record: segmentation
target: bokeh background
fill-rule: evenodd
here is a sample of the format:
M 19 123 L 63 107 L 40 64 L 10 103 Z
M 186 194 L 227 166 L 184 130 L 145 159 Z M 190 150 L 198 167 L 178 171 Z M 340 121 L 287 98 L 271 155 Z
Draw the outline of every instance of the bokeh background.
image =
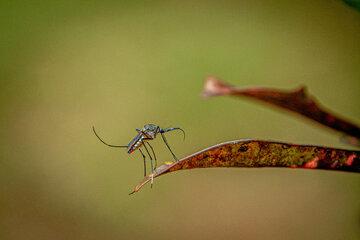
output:
M 217 143 L 242 138 L 254 138 L 351 148 L 339 141 L 340 134 L 288 113 L 272 109 L 244 99 L 220 98 L 205 100 L 200 98 L 204 77 L 214 75 L 240 86 L 263 86 L 290 89 L 304 84 L 327 107 L 359 124 L 360 114 L 360 13 L 338 0 L 289 1 L 281 0 L 227 1 L 14 1 L 0 3 L 0 231 L 0 239 L 296 239 L 360 239 L 360 178 L 357 174 L 322 171 L 279 169 L 206 169 L 177 172 L 156 179 L 154 188 L 147 187 L 135 195 L 127 195 L 142 178 L 142 159 L 139 153 L 128 155 L 125 150 L 106 147 L 97 140 L 90 129 L 94 124 L 104 140 L 116 144 L 127 144 L 136 133 L 135 129 L 147 123 L 155 123 L 163 127 L 180 126 L 187 131 L 187 139 L 183 141 L 180 133 L 168 133 L 168 140 L 178 156 L 182 157 Z M 160 138 L 152 143 L 161 162 L 172 158 Z

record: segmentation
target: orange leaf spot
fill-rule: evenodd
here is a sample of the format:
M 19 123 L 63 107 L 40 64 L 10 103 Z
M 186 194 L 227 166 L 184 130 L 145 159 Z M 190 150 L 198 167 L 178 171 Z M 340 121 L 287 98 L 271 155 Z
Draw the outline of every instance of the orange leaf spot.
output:
M 320 158 L 316 157 L 315 158 L 304 164 L 304 168 L 317 168 L 319 159 Z

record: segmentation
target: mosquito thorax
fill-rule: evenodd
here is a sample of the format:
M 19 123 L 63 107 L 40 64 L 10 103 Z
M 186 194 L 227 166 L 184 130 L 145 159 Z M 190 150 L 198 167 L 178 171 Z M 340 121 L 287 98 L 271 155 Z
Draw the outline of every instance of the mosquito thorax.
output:
M 155 132 L 157 130 L 158 126 L 154 124 L 148 124 L 144 125 L 144 126 L 143 130 L 146 131 L 151 131 Z
M 147 135 L 152 138 L 155 138 L 157 133 L 158 133 L 159 129 L 160 129 L 159 126 L 158 126 L 154 124 L 148 124 L 144 125 L 144 126 L 142 131 Z

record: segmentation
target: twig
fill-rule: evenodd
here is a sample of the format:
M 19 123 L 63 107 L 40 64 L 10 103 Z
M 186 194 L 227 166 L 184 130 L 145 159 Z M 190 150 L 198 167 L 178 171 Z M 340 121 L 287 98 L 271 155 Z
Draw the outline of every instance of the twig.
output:
M 360 128 L 354 124 L 337 116 L 325 109 L 320 105 L 317 102 L 314 97 L 310 96 L 307 92 L 305 86 L 291 91 L 287 91 L 276 89 L 262 88 L 260 87 L 243 89 L 235 87 L 225 83 L 214 77 L 208 77 L 205 82 L 203 93 L 203 97 L 220 96 L 226 95 L 235 96 L 243 96 L 258 100 L 285 109 L 295 112 L 328 127 L 345 133 L 360 140 Z

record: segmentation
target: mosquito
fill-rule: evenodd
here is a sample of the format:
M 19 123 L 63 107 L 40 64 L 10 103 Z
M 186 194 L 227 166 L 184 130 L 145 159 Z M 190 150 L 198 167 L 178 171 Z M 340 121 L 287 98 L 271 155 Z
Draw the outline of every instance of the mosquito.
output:
M 148 141 L 155 139 L 158 133 L 160 133 L 163 140 L 173 157 L 176 162 L 178 159 L 170 147 L 164 134 L 171 131 L 178 130 L 182 131 L 185 140 L 185 131 L 179 127 L 161 128 L 154 124 L 147 124 L 141 129 L 136 129 L 138 134 L 130 141 L 128 145 L 112 145 L 105 142 L 97 133 L 93 126 L 93 131 L 97 138 L 104 144 L 110 147 L 126 148 L 128 154 L 132 154 L 135 150 L 139 150 L 143 158 L 144 166 L 144 176 L 146 176 L 146 157 L 140 147 L 144 147 L 145 150 L 150 159 L 151 167 L 151 172 L 153 173 L 157 166 L 157 161 L 155 153 L 153 148 Z M 151 155 L 146 145 L 148 145 L 152 151 L 153 157 Z M 153 159 L 155 162 L 155 169 L 153 163 Z

